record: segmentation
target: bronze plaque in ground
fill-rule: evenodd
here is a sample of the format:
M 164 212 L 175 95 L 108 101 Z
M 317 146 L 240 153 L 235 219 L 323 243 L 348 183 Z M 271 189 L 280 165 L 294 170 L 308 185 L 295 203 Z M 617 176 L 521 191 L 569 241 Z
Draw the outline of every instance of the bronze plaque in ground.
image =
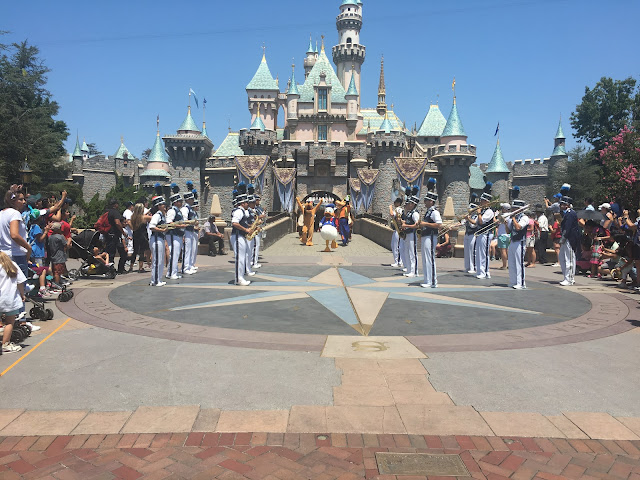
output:
M 469 476 L 469 473 L 459 455 L 449 454 L 430 454 L 408 453 L 394 453 L 376 452 L 376 458 L 380 474 L 397 475 L 443 476 Z

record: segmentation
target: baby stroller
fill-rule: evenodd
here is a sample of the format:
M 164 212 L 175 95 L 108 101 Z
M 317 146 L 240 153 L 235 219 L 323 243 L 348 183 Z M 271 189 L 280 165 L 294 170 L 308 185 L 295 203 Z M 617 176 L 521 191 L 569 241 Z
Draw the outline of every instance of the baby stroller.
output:
M 27 286 L 25 290 L 25 297 L 26 301 L 32 303 L 33 307 L 29 311 L 30 319 L 48 320 L 52 319 L 54 315 L 53 310 L 45 307 L 44 299 L 39 292 L 39 272 L 30 267 L 28 269 L 29 277 L 27 281 Z M 67 290 L 66 286 L 59 286 L 52 281 L 52 277 L 47 276 L 47 280 L 50 286 L 61 291 L 58 296 L 58 300 L 65 302 L 69 301 L 73 296 L 73 291 Z
M 111 279 L 116 279 L 116 270 L 113 264 L 107 265 L 94 258 L 93 252 L 93 248 L 101 245 L 100 238 L 100 233 L 96 231 L 86 230 L 72 238 L 72 248 L 70 254 L 70 258 L 80 258 L 82 262 L 81 266 L 77 269 L 72 269 L 68 271 L 70 279 L 75 280 L 82 277 L 86 278 L 93 275 Z
M 22 322 L 20 319 L 16 319 L 14 322 L 13 328 L 11 336 L 11 342 L 17 345 L 21 344 L 26 338 L 30 336 L 32 332 L 31 328 L 27 324 Z M 0 325 L 0 338 L 4 331 L 4 325 Z

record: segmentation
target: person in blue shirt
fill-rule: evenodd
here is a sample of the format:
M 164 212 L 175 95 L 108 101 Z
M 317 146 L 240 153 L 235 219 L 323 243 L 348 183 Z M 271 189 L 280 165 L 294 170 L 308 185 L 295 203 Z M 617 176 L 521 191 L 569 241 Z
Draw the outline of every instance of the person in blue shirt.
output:
M 45 256 L 45 242 L 50 230 L 50 225 L 46 225 L 46 216 L 42 216 L 33 221 L 29 229 L 28 237 L 28 241 L 32 248 L 31 260 L 39 266 L 44 266 Z

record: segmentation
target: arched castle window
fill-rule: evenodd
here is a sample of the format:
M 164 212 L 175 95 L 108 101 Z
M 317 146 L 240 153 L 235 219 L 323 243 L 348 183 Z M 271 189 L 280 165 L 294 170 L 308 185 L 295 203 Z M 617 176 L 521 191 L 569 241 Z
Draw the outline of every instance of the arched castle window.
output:
M 347 44 L 352 44 L 352 40 L 350 36 L 348 39 L 347 37 Z

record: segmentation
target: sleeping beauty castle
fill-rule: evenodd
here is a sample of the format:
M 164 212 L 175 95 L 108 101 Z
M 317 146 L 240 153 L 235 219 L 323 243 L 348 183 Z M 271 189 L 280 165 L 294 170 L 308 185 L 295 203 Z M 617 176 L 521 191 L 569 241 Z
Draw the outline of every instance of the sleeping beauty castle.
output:
M 185 184 L 189 179 L 199 188 L 201 204 L 219 210 L 227 221 L 231 209 L 233 185 L 242 180 L 254 183 L 261 194 L 265 208 L 272 211 L 291 210 L 294 197 L 341 198 L 349 194 L 359 212 L 387 214 L 389 203 L 408 185 L 421 186 L 430 177 L 436 178 L 441 212 L 448 201 L 458 215 L 466 210 L 471 192 L 481 192 L 487 182 L 493 182 L 493 195 L 507 202 L 513 185 L 521 186 L 521 198 L 530 203 L 541 203 L 549 177 L 554 169 L 567 169 L 567 156 L 562 126 L 558 125 L 549 158 L 505 162 L 498 142 L 492 156 L 485 152 L 487 164 L 476 167 L 477 153 L 463 126 L 464 105 L 454 97 L 448 112 L 443 112 L 438 105 L 431 105 L 420 124 L 410 130 L 387 103 L 383 58 L 374 74 L 379 77 L 377 96 L 362 96 L 361 79 L 367 54 L 360 37 L 363 26 L 363 2 L 359 0 L 342 0 L 336 20 L 338 43 L 329 50 L 323 36 L 320 48 L 310 41 L 302 65 L 292 65 L 290 78 L 283 90 L 271 73 L 264 53 L 255 73 L 246 86 L 248 105 L 247 128 L 229 132 L 216 149 L 210 139 L 204 121 L 201 129 L 194 120 L 189 106 L 186 118 L 174 134 L 161 137 L 158 129 L 150 157 L 145 161 L 134 159 L 122 142 L 115 155 L 90 157 L 78 143 L 73 154 L 73 181 L 82 184 L 87 199 L 96 192 L 109 191 L 117 173 L 128 182 L 150 190 L 156 182 Z

